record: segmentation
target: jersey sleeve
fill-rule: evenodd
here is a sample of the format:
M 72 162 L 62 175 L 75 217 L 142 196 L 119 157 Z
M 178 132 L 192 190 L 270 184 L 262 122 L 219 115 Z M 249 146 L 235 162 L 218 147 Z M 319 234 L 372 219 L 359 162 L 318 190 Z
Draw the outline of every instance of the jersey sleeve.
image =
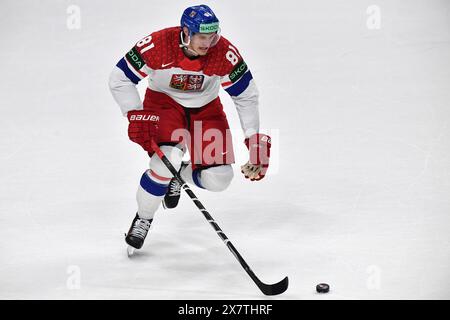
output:
M 151 41 L 151 35 L 139 41 L 134 47 L 133 47 L 127 53 L 124 57 L 120 59 L 116 66 L 124 73 L 129 80 L 136 84 L 141 80 L 148 76 L 148 66 L 147 68 L 146 58 L 149 59 L 143 54 L 155 46 Z
M 140 40 L 119 61 L 113 69 L 109 78 L 109 84 L 110 90 L 115 100 L 119 106 L 124 116 L 131 110 L 142 110 L 143 108 L 142 102 L 136 87 L 140 80 L 144 79 L 148 74 L 148 67 L 146 61 L 148 59 L 148 55 L 147 51 L 154 47 L 151 35 Z
M 246 63 L 236 48 L 229 43 L 228 50 L 225 55 L 227 70 L 227 74 L 221 77 L 221 84 L 224 89 L 230 96 L 234 103 L 239 116 L 241 126 L 246 137 L 249 137 L 253 134 L 259 132 L 259 93 L 252 75 Z

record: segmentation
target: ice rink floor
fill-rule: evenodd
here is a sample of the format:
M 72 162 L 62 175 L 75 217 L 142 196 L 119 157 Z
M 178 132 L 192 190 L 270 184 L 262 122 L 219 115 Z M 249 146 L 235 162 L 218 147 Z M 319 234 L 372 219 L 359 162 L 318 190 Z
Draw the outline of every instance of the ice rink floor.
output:
M 203 203 L 261 280 L 271 284 L 289 275 L 290 288 L 280 297 L 263 296 L 191 201 L 184 195 L 176 211 L 159 210 L 145 245 L 132 259 L 127 258 L 124 238 L 136 210 L 135 195 L 140 177 L 148 165 L 147 155 L 127 138 L 127 123 L 108 90 L 108 76 L 114 65 L 138 40 L 156 30 L 177 25 L 184 8 L 197 3 L 190 1 L 20 1 L 3 0 L 0 4 L 0 112 L 0 299 L 450 299 L 450 258 L 450 1 L 385 1 L 206 1 L 221 20 L 222 34 L 238 47 L 253 74 L 260 93 L 261 125 L 274 138 L 269 176 L 257 184 L 245 180 L 238 169 L 247 156 L 237 114 L 230 98 L 222 90 L 221 97 L 233 132 L 237 158 L 235 177 L 229 189 L 220 194 L 194 189 Z M 315 293 L 316 283 L 329 282 L 332 291 L 325 295 Z M 139 86 L 141 93 L 146 88 L 143 80 Z

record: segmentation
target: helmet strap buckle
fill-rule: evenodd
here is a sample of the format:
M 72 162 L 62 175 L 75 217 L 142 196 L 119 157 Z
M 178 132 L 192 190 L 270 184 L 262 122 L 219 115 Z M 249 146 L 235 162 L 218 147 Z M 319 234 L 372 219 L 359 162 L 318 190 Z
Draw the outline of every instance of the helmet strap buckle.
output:
M 189 34 L 187 37 L 187 42 L 185 42 L 184 37 L 184 33 L 182 30 L 180 33 L 180 40 L 181 42 L 180 47 L 183 48 L 191 54 L 191 55 L 198 56 L 198 53 L 193 50 L 189 48 L 189 45 L 191 41 L 191 33 L 189 30 Z

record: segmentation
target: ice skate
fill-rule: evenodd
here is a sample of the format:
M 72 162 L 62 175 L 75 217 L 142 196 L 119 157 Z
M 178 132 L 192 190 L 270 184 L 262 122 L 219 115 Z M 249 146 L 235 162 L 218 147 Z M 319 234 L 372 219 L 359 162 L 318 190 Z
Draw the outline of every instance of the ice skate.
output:
M 181 187 L 182 187 L 178 180 L 175 177 L 171 179 L 171 180 L 168 187 L 168 191 L 164 198 L 162 202 L 165 209 L 172 209 L 176 207 L 177 207 L 181 194 Z M 180 173 L 186 167 L 191 163 L 188 161 L 186 162 L 182 162 L 179 172 Z
M 134 219 L 130 228 L 127 235 L 126 234 L 125 240 L 128 245 L 127 252 L 130 257 L 134 253 L 135 249 L 140 249 L 143 245 L 145 239 L 150 228 L 153 219 L 146 219 L 140 218 L 137 213 Z

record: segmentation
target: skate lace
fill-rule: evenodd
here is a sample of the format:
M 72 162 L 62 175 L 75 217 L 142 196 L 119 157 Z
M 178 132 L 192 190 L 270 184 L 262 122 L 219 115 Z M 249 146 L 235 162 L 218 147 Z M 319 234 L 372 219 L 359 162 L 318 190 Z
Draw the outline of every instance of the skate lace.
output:
M 137 219 L 130 233 L 133 236 L 138 237 L 144 239 L 150 227 L 151 223 L 149 220 L 143 219 Z
M 169 186 L 169 196 L 179 196 L 181 192 L 181 185 L 178 181 L 178 180 L 174 178 L 170 183 Z

